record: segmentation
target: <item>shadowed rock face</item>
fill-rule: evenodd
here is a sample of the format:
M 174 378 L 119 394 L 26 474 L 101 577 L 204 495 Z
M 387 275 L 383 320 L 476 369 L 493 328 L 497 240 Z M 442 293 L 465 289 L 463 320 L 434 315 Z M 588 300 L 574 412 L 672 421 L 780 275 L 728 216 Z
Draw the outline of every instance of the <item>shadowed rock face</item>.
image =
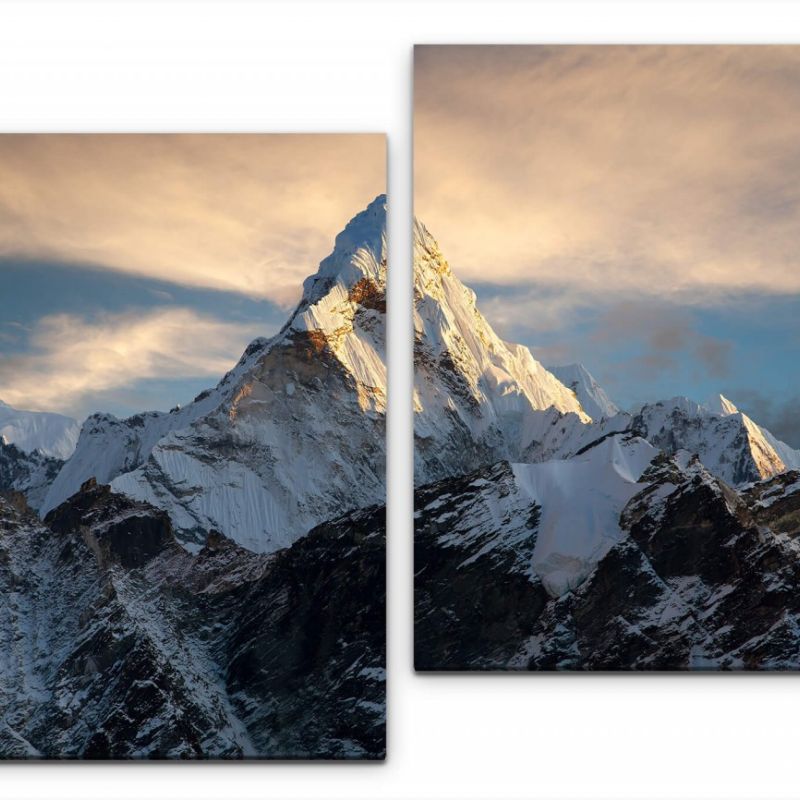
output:
M 620 670 L 757 669 L 796 670 L 800 665 L 800 474 L 787 472 L 737 493 L 705 470 L 696 459 L 683 467 L 662 454 L 642 477 L 642 490 L 625 506 L 620 523 L 625 536 L 604 556 L 581 586 L 556 598 L 547 597 L 535 572 L 520 565 L 532 557 L 538 526 L 535 510 L 523 510 L 510 486 L 511 470 L 503 463 L 469 476 L 432 485 L 417 491 L 417 613 L 416 664 L 419 669 Z M 491 503 L 493 515 L 480 512 Z
M 0 491 L 5 492 L 15 491 L 23 494 L 31 508 L 38 509 L 43 501 L 49 486 L 63 465 L 61 460 L 47 456 L 38 451 L 24 452 L 15 445 L 5 443 L 0 438 Z
M 176 548 L 168 516 L 143 503 L 132 501 L 118 494 L 112 494 L 109 486 L 104 485 L 98 486 L 93 478 L 83 484 L 80 492 L 68 501 L 52 511 L 45 518 L 45 524 L 55 533 L 67 536 L 81 535 L 85 543 L 95 556 L 100 567 L 104 569 L 116 564 L 128 570 L 142 567 L 171 547 Z
M 538 506 L 517 499 L 513 492 L 513 481 L 509 464 L 502 463 L 463 477 L 441 481 L 418 490 L 415 495 L 417 523 L 415 541 L 415 668 L 420 670 L 494 669 L 512 659 L 520 640 L 525 637 L 547 603 L 547 595 L 540 581 L 531 575 L 530 569 L 539 515 Z M 502 520 L 493 520 L 485 492 L 487 485 L 504 506 Z M 454 531 L 454 518 L 468 522 L 469 528 Z
M 165 513 L 88 482 L 79 494 L 49 514 L 45 523 L 0 499 L 0 594 L 8 600 L 0 610 L 0 650 L 3 654 L 0 714 L 6 724 L 0 734 L 1 757 L 110 758 L 382 758 L 384 754 L 385 561 L 383 509 L 367 509 L 317 527 L 295 545 L 272 555 L 255 555 L 212 531 L 199 555 L 192 556 L 177 544 Z

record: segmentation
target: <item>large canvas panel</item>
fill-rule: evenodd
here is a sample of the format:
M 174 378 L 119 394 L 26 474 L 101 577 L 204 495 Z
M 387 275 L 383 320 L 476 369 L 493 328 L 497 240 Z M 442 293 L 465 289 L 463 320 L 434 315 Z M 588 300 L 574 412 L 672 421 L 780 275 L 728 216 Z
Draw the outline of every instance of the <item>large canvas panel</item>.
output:
M 415 481 L 415 660 L 419 670 L 794 670 L 800 667 L 800 566 L 797 542 L 800 502 L 800 377 L 796 370 L 800 276 L 797 269 L 800 48 L 777 46 L 420 46 L 415 51 L 414 123 Z
M 382 135 L 8 135 L 0 137 L 0 674 L 0 758 L 136 759 L 383 759 L 385 752 L 385 307 L 386 256 L 385 139 Z

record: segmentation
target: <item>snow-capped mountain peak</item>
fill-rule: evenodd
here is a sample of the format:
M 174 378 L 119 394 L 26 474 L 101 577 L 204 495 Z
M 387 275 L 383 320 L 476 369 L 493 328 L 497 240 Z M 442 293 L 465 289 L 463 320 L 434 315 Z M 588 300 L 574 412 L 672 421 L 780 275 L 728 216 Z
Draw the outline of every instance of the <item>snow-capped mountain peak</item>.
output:
M 371 297 L 378 298 L 384 296 L 386 279 L 386 195 L 380 195 L 353 218 L 336 238 L 333 251 L 320 263 L 318 271 L 304 280 L 302 298 L 283 330 L 322 332 L 329 337 L 335 337 L 350 326 L 355 305 Z
M 350 510 L 382 502 L 384 495 L 386 377 L 385 358 L 385 197 L 381 195 L 351 221 L 337 238 L 333 251 L 305 283 L 303 298 L 283 329 L 273 339 L 252 342 L 235 368 L 214 388 L 200 394 L 194 402 L 170 414 L 149 413 L 122 420 L 103 415 L 88 419 L 77 450 L 51 488 L 43 513 L 66 499 L 89 477 L 111 484 L 113 490 L 168 512 L 179 538 L 189 548 L 200 546 L 212 529 L 255 552 L 271 552 L 289 545 L 315 525 Z
M 608 396 L 604 389 L 600 386 L 583 364 L 571 364 L 560 366 L 551 366 L 547 369 L 565 385 L 574 391 L 584 411 L 595 421 L 605 418 L 607 419 L 616 415 L 620 409 Z
M 530 459 L 532 448 L 543 454 L 567 428 L 591 422 L 574 393 L 534 359 L 528 347 L 502 341 L 477 308 L 475 293 L 455 277 L 436 240 L 421 222 L 415 220 L 414 231 L 415 426 L 417 482 L 451 475 L 502 459 L 516 461 Z M 555 424 L 566 415 L 570 417 L 559 426 Z
M 386 219 L 387 203 L 386 194 L 378 196 L 363 210 L 353 217 L 336 237 L 333 250 L 320 264 L 317 272 L 305 279 L 303 286 L 303 297 L 297 312 L 328 294 L 333 283 L 338 283 L 348 291 L 365 279 L 377 283 L 381 286 L 385 286 L 386 232 Z
M 80 429 L 79 422 L 62 414 L 21 410 L 14 408 L 0 400 L 0 436 L 5 444 L 12 444 L 25 453 L 31 453 L 38 450 L 45 456 L 63 460 L 69 457 L 75 449 Z
M 705 404 L 706 408 L 712 413 L 722 416 L 726 416 L 739 413 L 739 409 L 730 400 L 720 393 L 713 395 Z
M 631 427 L 654 445 L 671 453 L 684 449 L 699 456 L 704 466 L 713 474 L 734 486 L 764 479 L 791 469 L 800 469 L 800 453 L 757 424 L 720 394 L 713 403 L 701 404 L 684 397 L 674 397 L 669 400 L 643 405 L 632 418 Z

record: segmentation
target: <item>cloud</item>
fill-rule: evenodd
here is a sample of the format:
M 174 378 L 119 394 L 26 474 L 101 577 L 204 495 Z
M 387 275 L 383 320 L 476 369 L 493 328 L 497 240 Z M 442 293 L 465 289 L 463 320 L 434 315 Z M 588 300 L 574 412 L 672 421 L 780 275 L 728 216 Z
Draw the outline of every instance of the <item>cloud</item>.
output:
M 174 379 L 208 377 L 213 383 L 235 364 L 247 343 L 263 332 L 263 325 L 231 323 L 181 307 L 169 307 L 143 313 L 132 311 L 89 319 L 69 314 L 58 314 L 42 318 L 33 330 L 29 339 L 30 352 L 0 358 L 0 383 L 3 400 L 13 406 L 33 410 L 56 411 L 81 416 L 97 409 L 93 404 L 98 396 L 129 388 L 146 379 Z
M 523 283 L 500 286 L 471 281 L 470 286 L 478 294 L 478 307 L 496 329 L 498 334 L 509 339 L 523 332 L 528 337 L 570 329 L 586 310 L 597 306 L 597 298 L 591 295 L 556 287 L 536 285 L 531 286 Z
M 697 371 L 713 378 L 724 378 L 730 374 L 730 360 L 732 345 L 730 341 L 702 333 L 691 313 L 685 308 L 626 302 L 611 305 L 597 318 L 591 338 L 593 342 L 607 345 L 615 350 L 636 345 L 641 352 L 628 358 L 626 365 L 641 377 L 651 379 L 662 373 L 682 370 L 688 364 L 693 365 Z
M 385 187 L 385 138 L 375 135 L 12 135 L 0 135 L 0 255 L 82 263 L 189 286 L 226 290 L 291 306 L 298 298 L 302 281 L 332 249 L 335 234 Z
M 753 292 L 776 294 L 800 292 L 800 273 L 796 244 L 800 231 L 800 47 L 635 47 L 425 46 L 415 49 L 415 211 L 437 237 L 456 273 L 468 282 L 488 278 L 498 283 L 544 285 L 591 297 L 657 297 L 676 304 L 713 305 Z M 720 361 L 710 350 L 704 354 L 712 366 Z
M 713 378 L 724 378 L 730 374 L 730 362 L 733 345 L 730 341 L 702 333 L 698 328 L 695 309 L 651 300 L 643 302 L 630 296 L 626 299 L 615 298 L 601 306 L 596 296 L 579 291 L 571 292 L 550 287 L 529 288 L 523 284 L 512 287 L 478 285 L 479 307 L 501 336 L 511 340 L 522 339 L 531 343 L 539 359 L 550 364 L 564 363 L 570 359 L 581 359 L 588 345 L 602 347 L 615 354 L 635 343 L 642 352 L 624 363 L 642 377 L 650 377 L 666 371 L 676 371 L 689 363 Z M 542 343 L 541 338 L 551 339 L 560 333 L 564 335 L 561 340 Z
M 697 336 L 695 343 L 695 356 L 705 367 L 709 375 L 716 378 L 724 378 L 730 374 L 730 360 L 732 348 L 731 342 L 708 336 L 701 337 Z

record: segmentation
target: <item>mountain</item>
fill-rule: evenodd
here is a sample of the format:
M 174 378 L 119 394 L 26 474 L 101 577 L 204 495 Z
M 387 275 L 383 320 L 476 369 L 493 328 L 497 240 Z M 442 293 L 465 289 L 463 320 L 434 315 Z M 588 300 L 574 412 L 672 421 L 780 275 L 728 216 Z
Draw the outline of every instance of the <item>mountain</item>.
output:
M 417 490 L 415 546 L 415 664 L 420 670 L 534 670 L 797 669 L 800 664 L 800 523 L 800 473 L 790 472 L 756 484 L 740 494 L 712 475 L 689 453 L 657 455 L 635 483 L 614 482 L 611 498 L 602 497 L 610 475 L 608 460 L 598 456 L 598 473 L 586 477 L 587 497 L 576 483 L 564 495 L 539 481 L 533 494 L 526 486 L 527 465 L 499 464 Z M 543 536 L 553 565 L 561 560 L 571 566 L 576 552 L 596 562 L 581 581 L 556 584 L 536 567 Z M 579 506 L 567 519 L 559 517 L 570 500 Z M 566 461 L 561 470 L 576 476 L 576 468 Z M 628 497 L 617 517 L 618 503 Z M 558 485 L 569 487 L 567 476 Z
M 726 398 L 718 399 L 714 408 L 683 398 L 648 404 L 633 414 L 621 412 L 582 364 L 547 369 L 537 362 L 526 347 L 502 342 L 477 308 L 475 294 L 455 277 L 432 234 L 417 220 L 414 233 L 414 393 L 415 481 L 418 486 L 502 460 L 527 464 L 571 457 L 610 433 L 628 430 L 671 454 L 683 448 L 697 454 L 712 473 L 735 486 L 800 467 L 800 454 L 741 413 Z
M 382 759 L 385 754 L 385 288 L 386 284 L 385 197 L 380 196 L 346 226 L 316 273 L 306 281 L 299 305 L 278 335 L 250 343 L 235 368 L 183 409 L 137 414 L 125 420 L 99 413 L 85 420 L 74 454 L 65 462 L 0 442 L 0 737 L 0 758 L 271 758 Z
M 106 416 L 90 417 L 84 425 L 76 451 L 53 484 L 42 509 L 45 513 L 67 499 L 89 476 L 111 484 L 113 490 L 167 511 L 179 539 L 193 549 L 201 548 L 209 530 L 216 530 L 253 552 L 268 553 L 288 546 L 314 526 L 346 511 L 383 502 L 385 491 L 386 370 L 385 366 L 386 198 L 381 195 L 347 225 L 336 239 L 334 250 L 304 284 L 302 300 L 282 330 L 274 338 L 252 342 L 238 364 L 218 385 L 181 410 L 165 414 L 143 414 L 122 421 Z
M 697 454 L 704 465 L 712 473 L 733 486 L 761 480 L 791 469 L 800 469 L 800 452 L 781 442 L 742 413 L 728 400 L 720 395 L 714 406 L 700 404 L 682 397 L 645 405 L 631 417 L 630 428 L 657 447 L 672 453 L 682 449 Z
M 545 369 L 522 347 L 501 342 L 477 310 L 473 293 L 456 280 L 431 234 L 418 222 L 415 235 L 415 665 L 420 670 L 800 669 L 800 452 L 781 442 L 720 394 L 704 405 L 682 397 L 646 404 L 632 413 L 620 411 L 581 364 Z
M 61 414 L 18 410 L 0 401 L 0 442 L 13 445 L 23 452 L 30 453 L 37 450 L 47 457 L 65 460 L 73 453 L 77 442 L 80 429 L 78 421 Z
M 566 386 L 574 392 L 584 411 L 595 421 L 612 417 L 621 411 L 617 405 L 611 401 L 605 391 L 582 364 L 571 364 L 562 366 L 548 367 L 548 370 Z
M 800 470 L 800 451 L 779 440 L 769 431 L 765 428 L 757 425 L 760 435 L 783 463 L 786 469 Z M 723 416 L 734 415 L 741 413 L 735 405 L 723 395 L 719 394 L 714 396 L 705 406 L 714 413 L 718 413 Z M 748 419 L 753 425 L 752 420 Z
M 184 428 L 200 417 L 214 410 L 222 401 L 233 393 L 239 379 L 255 362 L 268 340 L 263 338 L 255 340 L 248 346 L 237 365 L 212 389 L 201 392 L 189 405 L 174 408 L 169 412 L 143 412 L 121 420 L 113 415 L 105 413 L 92 414 L 83 423 L 74 452 L 52 483 L 42 507 L 43 514 L 57 506 L 78 491 L 86 480 L 93 478 L 102 483 L 108 483 L 116 477 L 141 465 L 157 442 L 171 431 Z
M 477 308 L 475 294 L 456 278 L 431 233 L 417 220 L 414 233 L 414 387 L 415 481 L 418 485 L 460 474 L 497 461 L 532 463 L 572 457 L 611 433 L 627 431 L 672 454 L 683 449 L 697 454 L 712 473 L 733 486 L 759 480 L 789 469 L 800 469 L 800 453 L 757 425 L 721 395 L 705 405 L 680 397 L 645 405 L 632 414 L 621 412 L 582 364 L 547 369 L 537 362 L 526 347 L 502 342 Z
M 715 415 L 722 416 L 726 416 L 739 413 L 738 408 L 727 398 L 721 394 L 713 394 L 707 402 L 703 404 L 708 411 Z
M 368 509 L 324 523 L 292 546 L 268 557 L 251 552 L 214 533 L 195 556 L 178 544 L 168 514 L 91 482 L 42 520 L 0 496 L 0 690 L 0 758 L 179 759 L 232 758 L 383 758 L 385 751 L 385 555 L 383 509 Z
M 477 309 L 475 294 L 455 277 L 437 243 L 424 226 L 417 221 L 414 228 L 414 392 L 415 480 L 422 483 L 467 471 L 477 466 L 502 459 L 523 460 L 542 458 L 558 449 L 568 431 L 591 422 L 574 393 L 535 360 L 526 347 L 501 341 Z

